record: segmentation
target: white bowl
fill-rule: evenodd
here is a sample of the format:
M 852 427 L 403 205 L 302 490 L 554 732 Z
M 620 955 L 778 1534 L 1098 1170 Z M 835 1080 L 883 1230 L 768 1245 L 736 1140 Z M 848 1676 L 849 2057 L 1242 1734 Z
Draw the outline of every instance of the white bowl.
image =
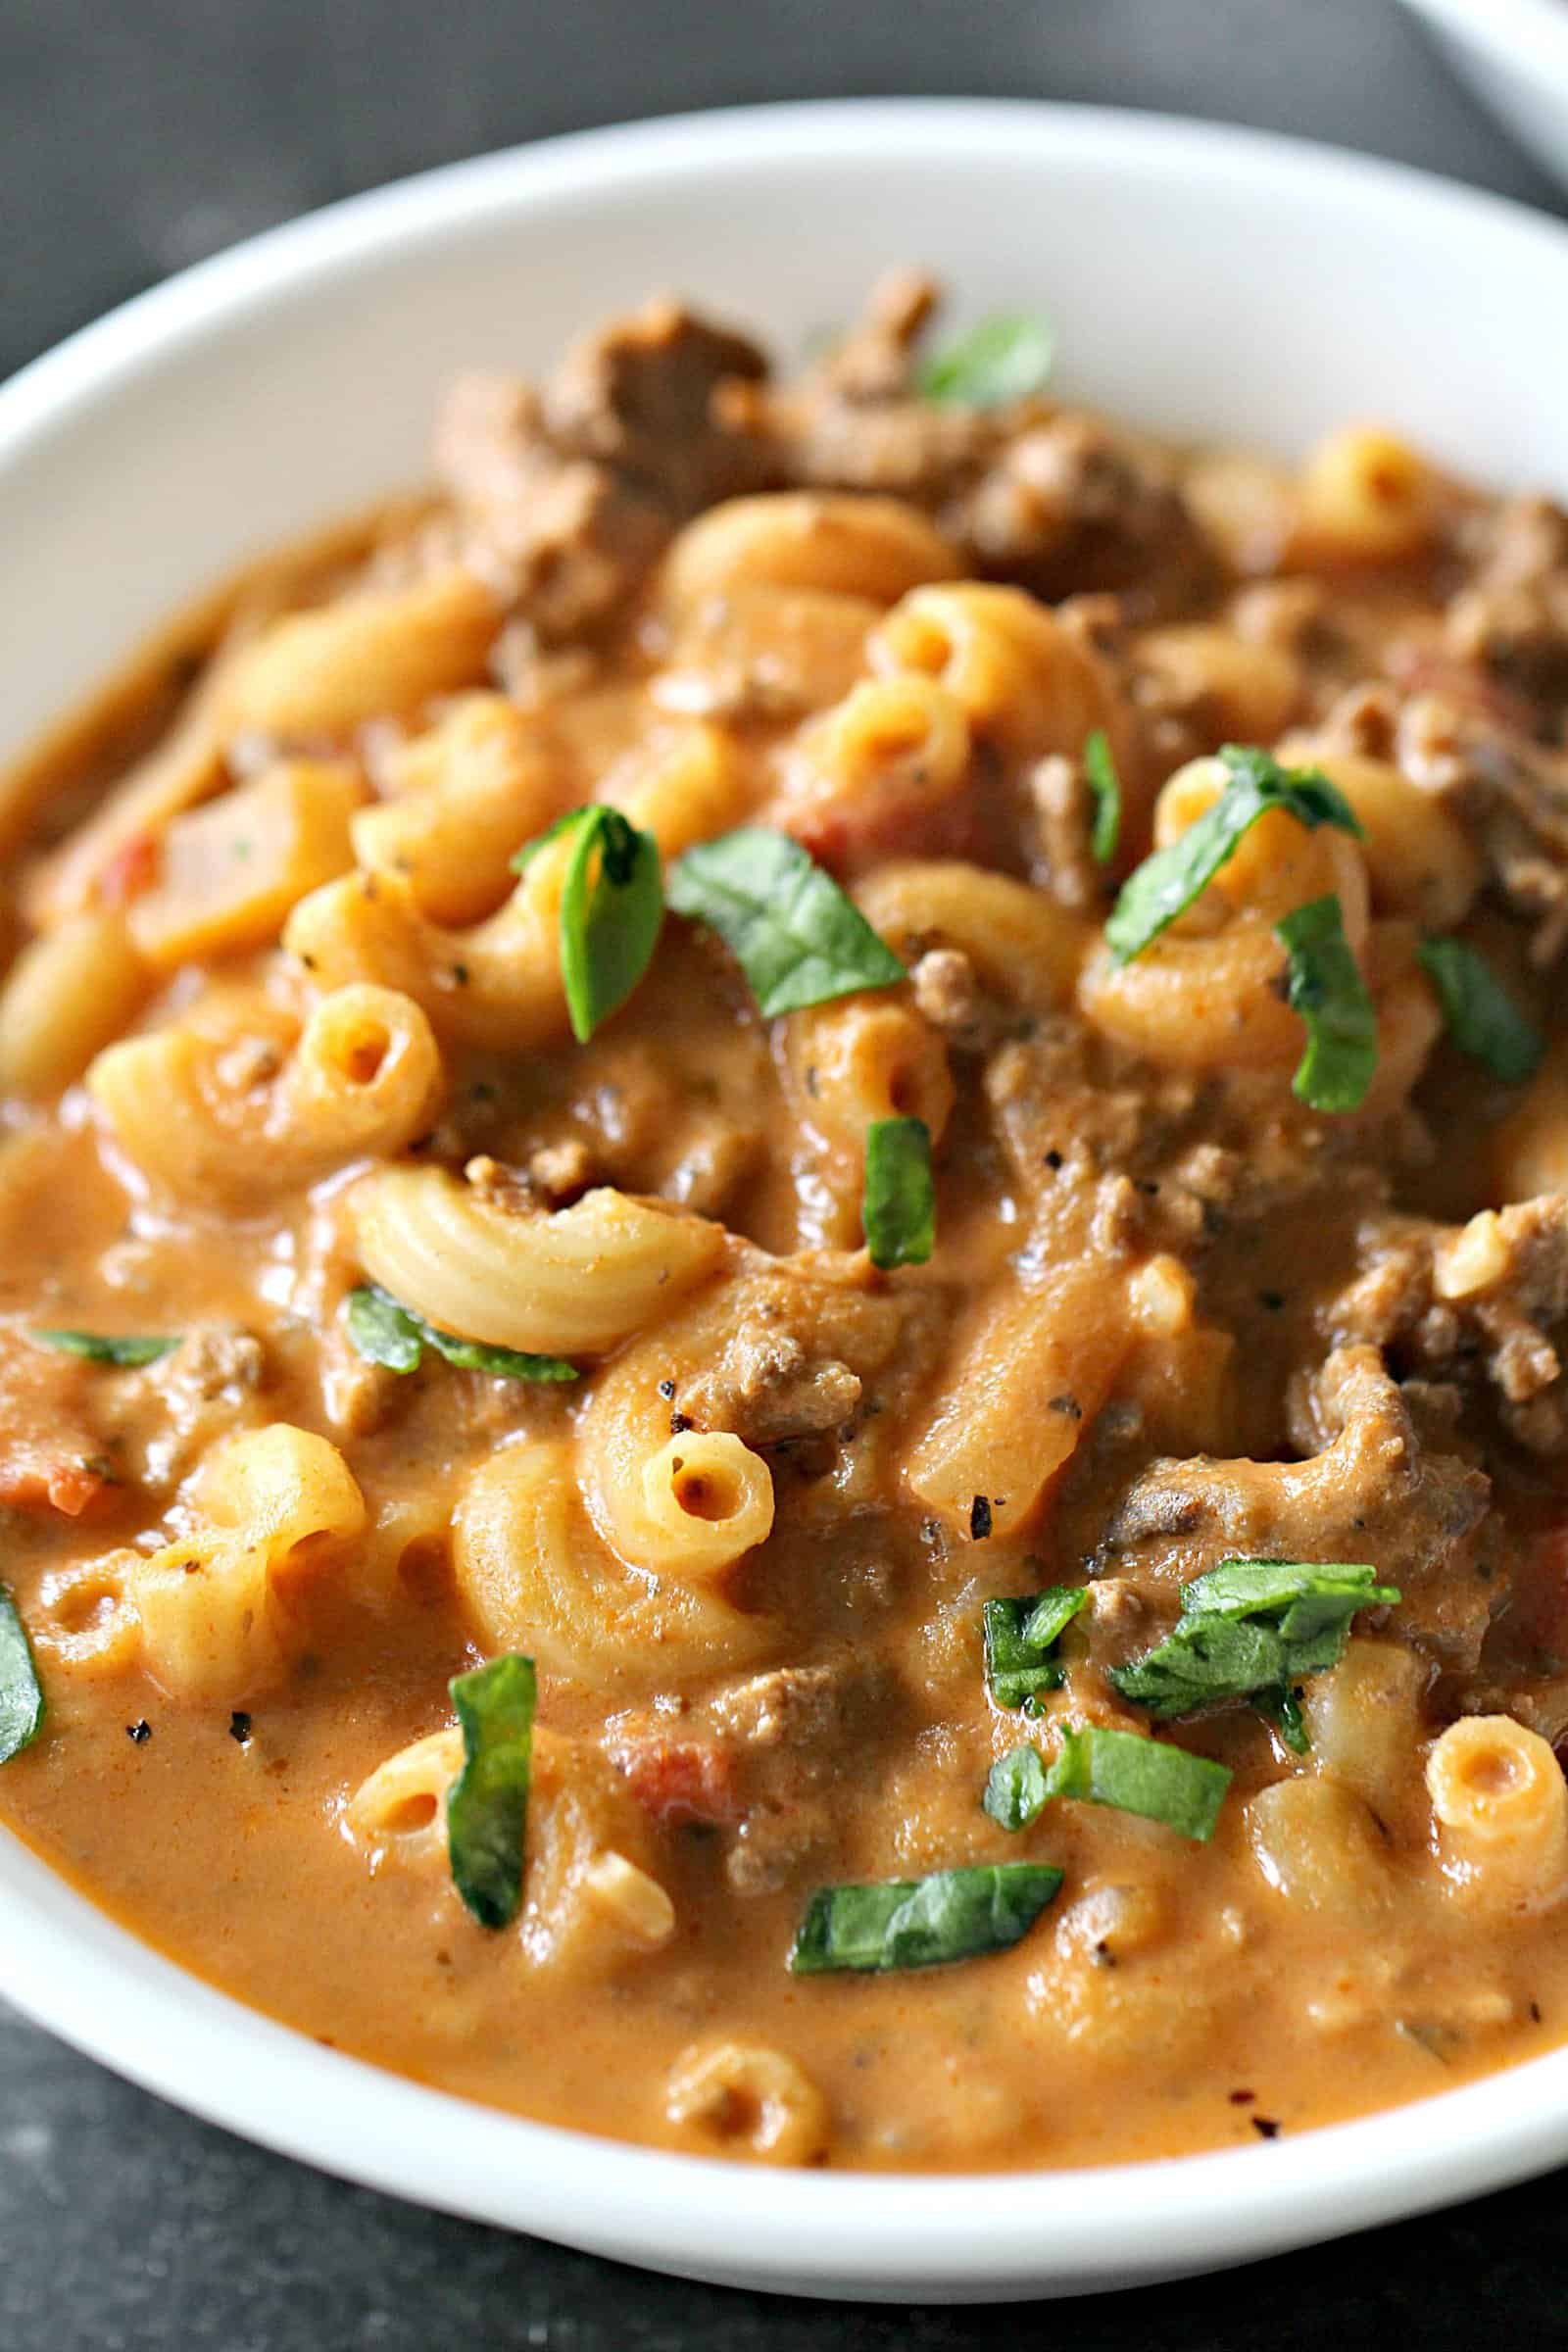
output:
M 1456 72 L 1550 172 L 1568 188 L 1568 0 L 1405 0 L 1405 5 L 1425 22 Z
M 449 170 L 329 211 L 205 265 L 90 329 L 0 390 L 0 751 L 24 740 L 173 605 L 258 548 L 419 474 L 432 399 L 458 364 L 537 364 L 585 319 L 672 282 L 789 342 L 850 313 L 875 270 L 902 256 L 935 265 L 972 311 L 1041 301 L 1058 322 L 1066 389 L 1167 428 L 1290 447 L 1345 416 L 1384 417 L 1481 477 L 1568 488 L 1568 233 L 1504 204 L 1381 165 L 1244 133 L 1131 115 L 1024 105 L 893 102 L 720 114 L 584 136 Z M 1335 2234 L 1493 2187 L 1568 2156 L 1568 2052 L 1363 2122 L 1204 2157 L 1031 2180 L 773 2174 L 632 2149 L 520 2122 L 430 2091 L 320 2047 L 195 1982 L 110 1923 L 11 1839 L 0 1836 L 0 1988 L 30 2015 L 130 2077 L 252 2137 L 385 2190 L 629 2260 L 733 2284 L 912 2301 L 1061 2293 L 1192 2273 Z

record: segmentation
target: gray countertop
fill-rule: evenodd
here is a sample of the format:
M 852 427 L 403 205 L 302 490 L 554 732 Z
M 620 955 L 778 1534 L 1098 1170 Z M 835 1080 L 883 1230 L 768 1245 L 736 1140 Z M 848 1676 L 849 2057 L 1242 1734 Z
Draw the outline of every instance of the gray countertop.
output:
M 856 93 L 966 92 L 1098 100 L 1249 122 L 1404 159 L 1561 211 L 1561 200 L 1450 82 L 1403 17 L 1384 0 L 758 0 L 510 1 L 206 0 L 0 0 L 0 374 L 160 275 L 255 229 L 341 195 L 450 158 L 593 122 L 727 102 Z M 1259 2343 L 1331 2352 L 1414 2334 L 1427 2352 L 1466 2352 L 1494 2334 L 1528 2346 L 1564 2342 L 1561 2180 L 1227 2277 L 1043 2313 L 851 2310 L 689 2287 L 408 2208 L 260 2152 L 123 2084 L 0 2010 L 0 2352 L 452 2352 L 474 2345 L 568 2352 L 790 2352 L 808 2343 L 858 2352 L 976 2352 L 1019 2328 L 1063 2333 L 1078 2352 L 1254 2352 Z M 1022 2179 L 1000 2193 L 1050 2196 Z

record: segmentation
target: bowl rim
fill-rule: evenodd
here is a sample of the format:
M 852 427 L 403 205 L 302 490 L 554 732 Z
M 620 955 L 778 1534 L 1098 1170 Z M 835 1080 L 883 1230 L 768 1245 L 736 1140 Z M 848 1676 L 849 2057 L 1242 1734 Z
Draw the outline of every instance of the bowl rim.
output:
M 1519 67 L 1538 67 L 1545 56 L 1557 70 L 1568 72 L 1568 9 L 1563 0 L 1402 0 L 1409 12 L 1452 32 L 1476 48 L 1510 57 Z
M 318 2044 L 188 1974 L 118 1926 L 7 1832 L 0 1842 L 9 1934 L 0 1941 L 0 1994 L 72 2044 L 199 2116 L 345 2178 L 432 2206 L 687 2275 L 817 2293 L 999 2296 L 1078 2289 L 1205 2269 L 1338 2234 L 1498 2186 L 1568 2156 L 1568 2046 L 1416 2103 L 1263 2144 L 1071 2172 L 985 2174 L 780 2173 L 638 2147 L 511 2116 L 428 2087 Z M 1506 199 L 1333 147 L 1187 119 L 1026 100 L 873 99 L 732 108 L 571 134 L 427 172 L 271 229 L 142 294 L 23 369 L 0 389 L 0 474 L 120 391 L 392 245 L 440 248 L 507 208 L 769 161 L 1036 151 L 1042 139 L 1080 168 L 1244 190 L 1264 175 L 1278 192 L 1351 216 L 1371 205 L 1407 216 L 1455 251 L 1508 242 L 1568 282 L 1568 229 Z

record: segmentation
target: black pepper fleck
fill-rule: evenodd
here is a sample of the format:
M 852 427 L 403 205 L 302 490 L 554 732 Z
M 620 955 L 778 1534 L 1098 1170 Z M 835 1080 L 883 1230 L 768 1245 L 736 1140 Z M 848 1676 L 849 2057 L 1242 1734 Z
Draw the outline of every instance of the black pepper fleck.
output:
M 237 1742 L 243 1745 L 250 1741 L 252 1735 L 252 1715 L 246 1710 L 235 1710 L 231 1713 L 229 1725 L 229 1736 Z
M 1054 1148 L 1045 1153 L 1045 1165 L 1054 1171 L 1058 1171 L 1063 1164 L 1063 1154 Z
M 1255 2115 L 1249 2119 L 1254 2131 L 1261 2139 L 1272 2140 L 1278 2137 L 1282 2128 L 1279 2120 Z
M 1256 2093 L 1250 2088 L 1238 2088 L 1233 2090 L 1228 2094 L 1230 2103 L 1234 2105 L 1250 2105 L 1255 2099 Z
M 672 1436 L 678 1436 L 690 1430 L 692 1423 L 689 1416 L 677 1411 L 670 1415 L 670 1432 Z
M 1061 1414 L 1075 1421 L 1082 1419 L 1082 1406 L 1076 1398 L 1068 1393 L 1051 1398 L 1049 1409 Z
M 152 1736 L 152 1727 L 144 1717 L 125 1727 L 127 1736 L 134 1744 L 144 1744 Z
M 460 987 L 466 987 L 469 982 L 469 971 L 467 966 L 461 962 L 455 962 L 451 968 L 451 975 L 455 984 Z
M 981 1541 L 991 1538 L 993 1527 L 992 1506 L 989 1499 L 983 1495 L 978 1494 L 973 1497 L 970 1515 L 969 1530 L 972 1541 Z
M 658 1385 L 660 1396 L 666 1400 L 672 1400 L 676 1393 L 676 1385 L 673 1379 L 667 1378 L 660 1381 Z
M 1284 1295 L 1276 1290 L 1266 1289 L 1258 1293 L 1259 1303 L 1268 1311 L 1275 1312 L 1282 1310 L 1286 1302 Z

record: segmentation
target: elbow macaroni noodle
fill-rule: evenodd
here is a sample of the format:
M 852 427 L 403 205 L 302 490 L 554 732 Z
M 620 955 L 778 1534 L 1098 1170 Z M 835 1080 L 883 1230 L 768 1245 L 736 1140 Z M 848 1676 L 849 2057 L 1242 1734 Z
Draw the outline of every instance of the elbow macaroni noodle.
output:
M 914 510 L 897 500 L 804 493 L 738 499 L 722 504 L 684 529 L 665 560 L 658 582 L 661 601 L 673 611 L 688 610 L 740 589 L 762 585 L 857 596 L 886 607 L 924 582 L 956 578 L 963 568 L 957 553 Z
M 524 1351 L 563 1355 L 601 1351 L 639 1328 L 659 1306 L 665 1308 L 715 1265 L 725 1247 L 721 1228 L 600 1188 L 558 1212 L 518 1211 L 436 1169 L 383 1169 L 362 1179 L 348 1202 L 359 1257 L 368 1275 L 431 1324 L 489 1344 Z
M 209 1032 L 188 1021 L 155 1029 L 105 1049 L 86 1071 L 87 1092 L 118 1148 L 153 1187 L 194 1203 L 245 1205 L 327 1174 L 348 1160 L 397 1153 L 427 1128 L 440 1097 L 443 1067 L 429 1025 L 417 1004 L 393 990 L 351 984 L 321 997 L 292 1041 L 267 1008 L 234 1007 L 223 1027 Z
M 1368 883 L 1359 846 L 1343 832 L 1326 826 L 1308 833 L 1284 811 L 1269 810 L 1245 835 L 1199 903 L 1137 958 L 1118 967 L 1102 955 L 1084 973 L 1080 1000 L 1087 1017 L 1119 1041 L 1162 1062 L 1200 1070 L 1274 1068 L 1294 1064 L 1301 1050 L 1300 1017 L 1285 1003 L 1279 983 L 1286 956 L 1273 928 L 1282 915 L 1330 892 L 1338 897 L 1351 952 L 1362 955 L 1368 938 Z M 1223 792 L 1225 777 L 1217 761 L 1205 759 L 1180 770 L 1164 785 L 1155 807 L 1154 839 L 1160 849 L 1176 841 Z
M 1049 610 L 1018 589 L 968 582 L 911 589 L 872 635 L 868 649 L 873 667 L 888 678 L 924 677 L 937 682 L 962 710 L 976 736 L 1014 755 L 1057 751 L 1077 755 L 1097 726 L 1120 731 L 1120 713 L 1101 665 Z
M 1541 1736 L 1506 1716 L 1466 1716 L 1449 1726 L 1433 1744 L 1426 1770 L 1440 1858 L 1457 1894 L 1478 1904 L 1513 1913 L 1549 1907 L 1568 1891 L 1568 1787 L 1551 1747 Z
M 569 1676 L 595 1691 L 636 1693 L 667 1684 L 692 1685 L 718 1668 L 751 1665 L 776 1647 L 781 1630 L 767 1618 L 748 1613 L 678 1567 L 674 1549 L 651 1544 L 653 1558 L 643 1565 L 617 1559 L 590 1521 L 574 1482 L 571 1446 L 559 1441 L 537 1441 L 501 1448 L 469 1481 L 456 1512 L 454 1565 L 458 1592 L 471 1624 L 489 1650 L 522 1649 L 548 1670 Z
M 568 852 L 565 843 L 549 844 L 532 858 L 497 910 L 461 931 L 429 920 L 419 903 L 421 864 L 408 854 L 406 828 L 396 825 L 369 835 L 370 864 L 299 900 L 283 930 L 283 944 L 318 987 L 339 985 L 351 979 L 378 981 L 415 997 L 441 1035 L 459 1045 L 541 1049 L 564 1042 L 567 1030 L 558 946 L 560 903 Z M 724 828 L 743 813 L 740 774 L 731 751 L 714 729 L 700 723 L 682 730 L 623 778 L 618 800 L 629 819 L 654 835 L 666 858 Z M 402 818 L 404 805 L 395 802 L 369 816 Z M 426 833 L 425 860 L 450 860 L 450 852 L 431 852 Z
M 150 1676 L 176 1698 L 227 1705 L 260 1695 L 280 1682 L 298 1641 L 292 1605 L 298 1593 L 338 1564 L 364 1529 L 366 1514 L 362 1493 L 337 1449 L 318 1435 L 279 1422 L 230 1441 L 202 1467 L 193 1490 L 194 1526 L 150 1557 L 137 1556 L 127 1575 L 128 1597 L 139 1624 L 143 1658 Z

